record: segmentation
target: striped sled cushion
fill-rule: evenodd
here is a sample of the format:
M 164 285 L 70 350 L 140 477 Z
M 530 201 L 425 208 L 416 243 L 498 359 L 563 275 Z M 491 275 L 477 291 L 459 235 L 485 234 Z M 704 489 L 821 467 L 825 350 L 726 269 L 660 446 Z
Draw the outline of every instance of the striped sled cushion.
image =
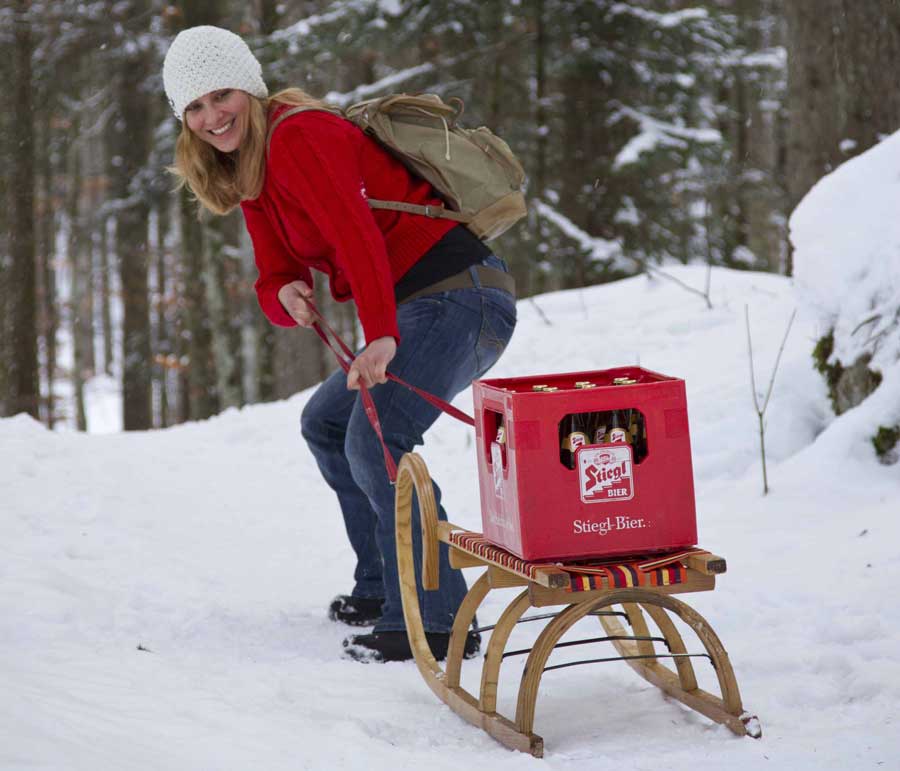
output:
M 569 592 L 577 592 L 608 588 L 627 588 L 647 586 L 667 586 L 686 582 L 687 569 L 681 561 L 689 555 L 701 555 L 709 553 L 699 548 L 681 549 L 675 552 L 651 555 L 623 557 L 593 561 L 580 561 L 568 564 L 559 562 L 528 562 L 489 542 L 479 533 L 464 531 L 452 531 L 449 541 L 463 550 L 502 566 L 519 575 L 533 581 L 539 570 L 562 570 L 569 574 L 569 586 L 564 589 Z

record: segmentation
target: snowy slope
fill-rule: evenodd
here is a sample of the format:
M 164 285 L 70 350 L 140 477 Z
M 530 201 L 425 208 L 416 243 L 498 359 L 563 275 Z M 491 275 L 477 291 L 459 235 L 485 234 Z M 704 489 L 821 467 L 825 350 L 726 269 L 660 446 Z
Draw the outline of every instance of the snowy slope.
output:
M 765 385 L 796 296 L 787 278 L 717 269 L 712 278 L 713 309 L 671 282 L 642 278 L 535 298 L 550 326 L 530 301 L 519 302 L 520 326 L 494 376 L 599 368 L 632 363 L 687 379 L 701 544 L 729 559 L 716 591 L 688 598 L 715 626 L 731 656 L 747 707 L 761 716 L 763 740 L 740 739 L 664 698 L 620 663 L 565 669 L 545 675 L 535 728 L 547 741 L 544 761 L 507 751 L 436 701 L 412 663 L 366 666 L 340 659 L 340 642 L 348 630 L 326 621 L 325 608 L 333 594 L 349 589 L 352 561 L 337 508 L 299 437 L 297 418 L 309 393 L 160 432 L 101 435 L 48 432 L 24 416 L 0 421 L 0 768 L 89 770 L 232 769 L 529 769 L 682 768 L 699 760 L 710 769 L 900 769 L 900 613 L 895 597 L 900 574 L 898 506 L 900 471 L 877 464 L 867 438 L 879 412 L 897 406 L 900 370 L 888 371 L 881 389 L 859 408 L 834 420 L 808 351 L 820 331 L 802 307 L 787 344 L 767 417 L 771 493 L 764 498 L 749 381 L 743 306 L 749 303 L 758 382 Z M 422 452 L 443 489 L 452 521 L 480 530 L 471 430 L 443 417 Z M 510 659 L 501 678 L 500 709 L 512 713 L 520 663 Z M 703 268 L 672 269 L 680 280 L 702 288 Z M 470 661 L 463 674 L 466 686 L 476 690 L 480 667 Z M 480 617 L 485 624 L 501 610 L 498 599 Z M 524 626 L 515 633 L 526 644 L 537 631 Z M 456 404 L 471 410 L 468 392 Z M 713 675 L 697 664 L 707 686 Z

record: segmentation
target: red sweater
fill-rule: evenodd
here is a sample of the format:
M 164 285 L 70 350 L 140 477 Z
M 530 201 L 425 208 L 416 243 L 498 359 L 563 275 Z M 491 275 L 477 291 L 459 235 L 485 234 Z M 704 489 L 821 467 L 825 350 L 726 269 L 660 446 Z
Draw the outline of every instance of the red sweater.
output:
M 296 325 L 276 296 L 282 286 L 297 279 L 313 284 L 310 268 L 329 275 L 332 296 L 339 302 L 354 298 L 367 343 L 384 336 L 398 337 L 394 285 L 456 222 L 369 208 L 365 197 L 437 205 L 441 203 L 428 183 L 410 174 L 403 165 L 351 122 L 325 111 L 306 111 L 285 119 L 273 134 L 263 190 L 258 198 L 240 204 L 253 245 L 259 276 L 255 286 L 261 308 L 272 323 L 282 326 Z

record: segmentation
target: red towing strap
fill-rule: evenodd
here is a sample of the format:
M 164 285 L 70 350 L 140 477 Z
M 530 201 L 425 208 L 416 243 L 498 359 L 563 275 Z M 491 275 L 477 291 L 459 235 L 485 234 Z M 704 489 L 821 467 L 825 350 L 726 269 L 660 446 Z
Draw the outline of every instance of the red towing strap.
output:
M 315 332 L 332 352 L 343 371 L 348 373 L 356 356 L 321 314 L 313 301 L 305 299 L 316 319 L 312 325 Z M 386 445 L 375 405 L 368 388 L 360 378 L 359 387 L 365 412 L 382 446 L 388 476 L 392 484 L 396 483 L 397 472 L 396 465 Z M 436 396 L 407 382 L 388 372 L 387 378 L 415 393 L 437 408 L 468 425 L 473 426 L 475 419 Z

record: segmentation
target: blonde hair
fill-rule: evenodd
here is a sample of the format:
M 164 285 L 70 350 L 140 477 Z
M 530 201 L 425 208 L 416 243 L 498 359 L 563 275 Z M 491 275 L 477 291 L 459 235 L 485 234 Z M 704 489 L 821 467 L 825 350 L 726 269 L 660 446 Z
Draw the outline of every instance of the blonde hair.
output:
M 179 188 L 186 185 L 202 207 L 218 215 L 228 214 L 244 200 L 257 198 L 261 192 L 265 178 L 266 146 L 270 112 L 280 104 L 315 107 L 340 112 L 339 108 L 315 98 L 298 88 L 287 88 L 266 99 L 261 99 L 248 94 L 249 108 L 241 119 L 247 122 L 246 132 L 239 148 L 231 153 L 222 153 L 196 135 L 183 119 L 181 131 L 176 143 L 174 165 L 168 168 L 179 180 Z

